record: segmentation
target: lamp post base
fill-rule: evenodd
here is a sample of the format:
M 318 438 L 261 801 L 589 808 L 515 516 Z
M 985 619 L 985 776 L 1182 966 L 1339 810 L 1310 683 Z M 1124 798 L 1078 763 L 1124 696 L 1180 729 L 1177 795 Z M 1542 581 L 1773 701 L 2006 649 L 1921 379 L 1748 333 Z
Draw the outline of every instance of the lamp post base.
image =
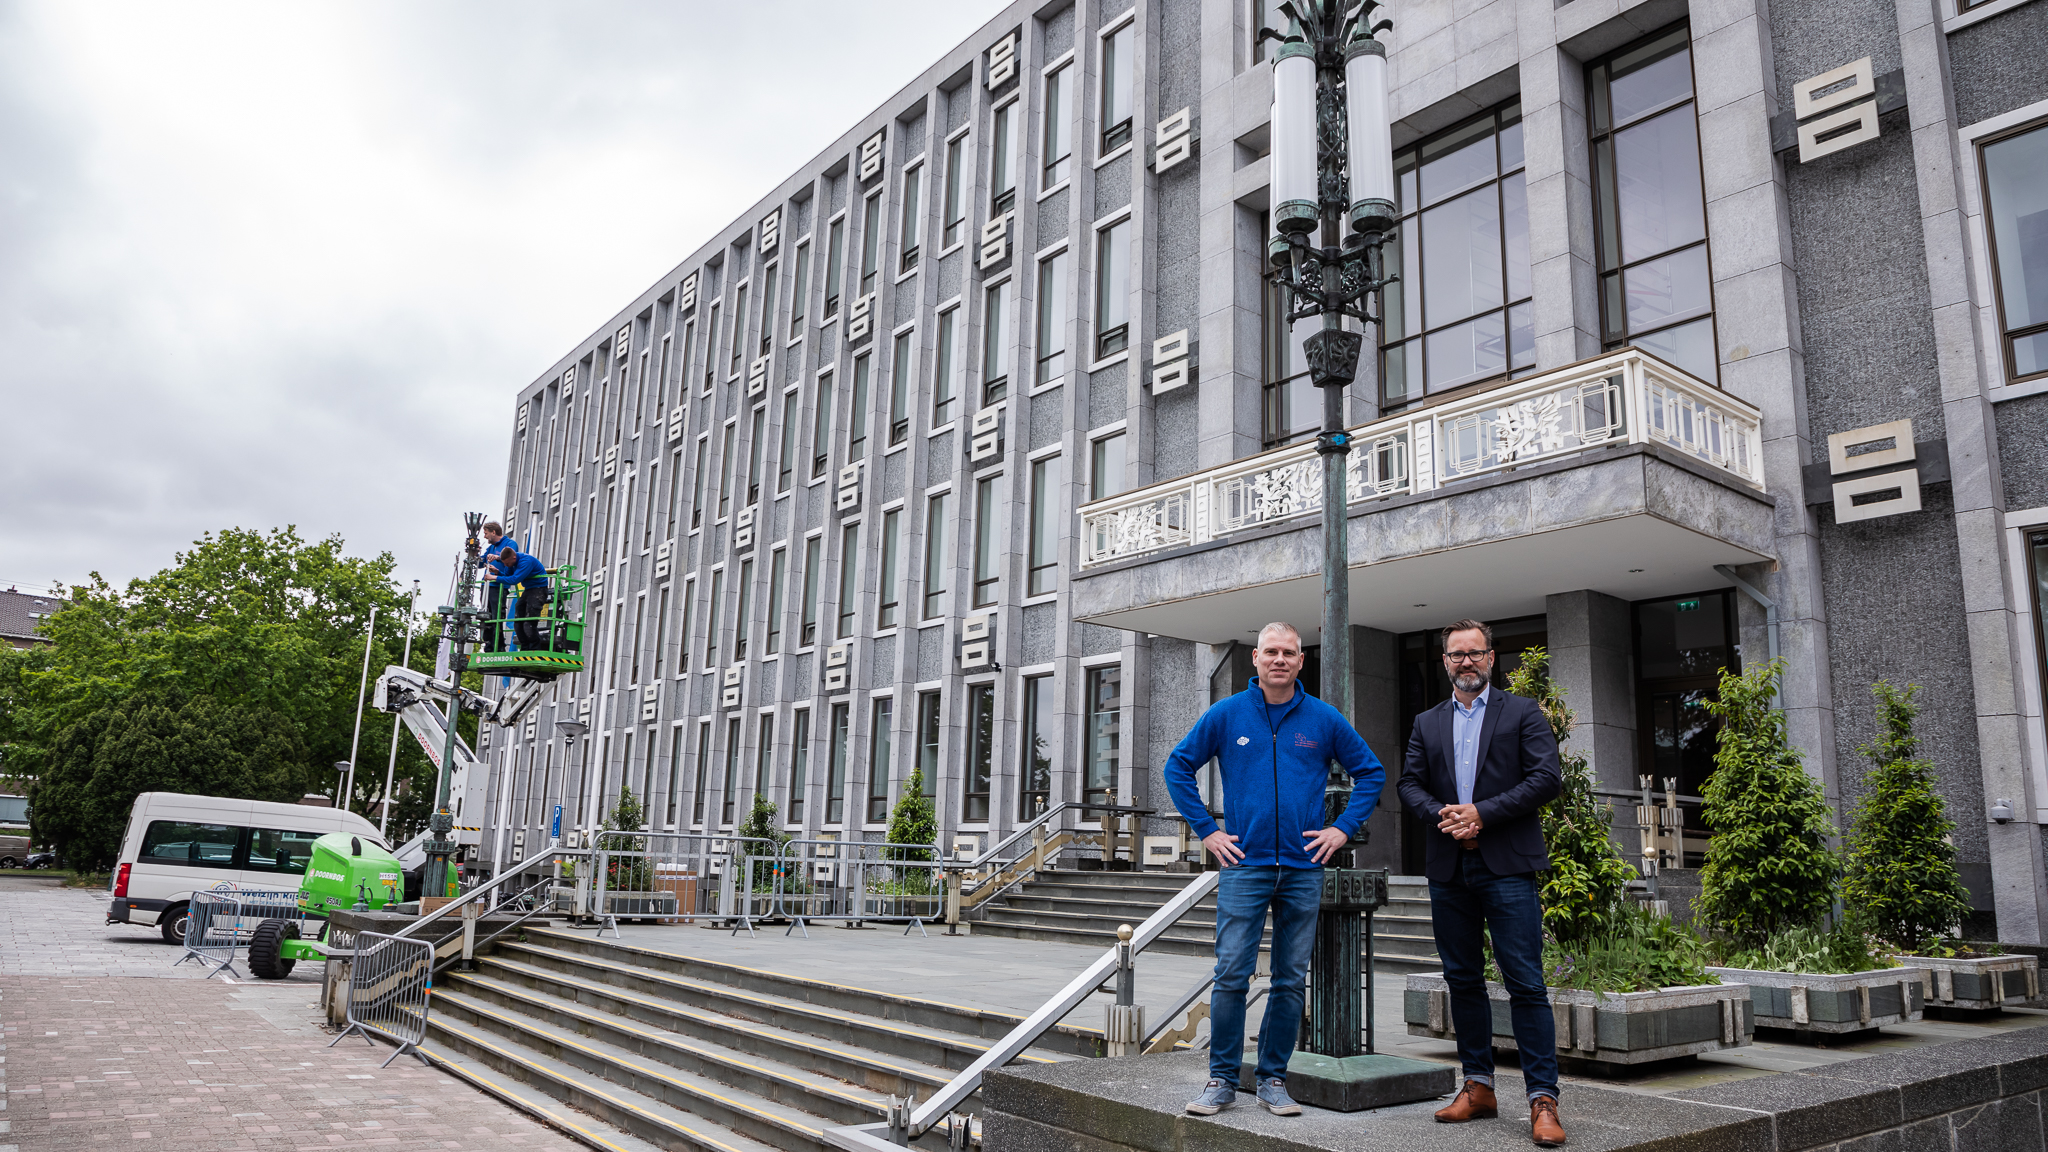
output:
M 1289 1061 L 1286 1077 L 1287 1093 L 1300 1104 L 1340 1112 L 1353 1112 L 1420 1101 L 1447 1095 L 1456 1089 L 1457 1070 L 1450 1065 L 1379 1054 L 1335 1057 L 1297 1051 Z M 1256 1086 L 1256 1051 L 1251 1051 L 1241 1069 L 1239 1083 L 1241 1091 Z

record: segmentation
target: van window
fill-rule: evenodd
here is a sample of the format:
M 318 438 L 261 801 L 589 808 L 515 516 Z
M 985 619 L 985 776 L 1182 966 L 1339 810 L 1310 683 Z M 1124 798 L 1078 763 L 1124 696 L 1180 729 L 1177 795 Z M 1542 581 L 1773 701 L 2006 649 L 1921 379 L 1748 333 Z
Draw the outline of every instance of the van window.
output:
M 313 849 L 314 841 L 323 833 L 266 829 L 252 829 L 246 868 L 252 871 L 303 874 Z
M 189 866 L 227 868 L 233 867 L 236 850 L 243 831 L 240 827 L 173 821 L 152 821 L 147 828 L 139 854 L 140 861 Z

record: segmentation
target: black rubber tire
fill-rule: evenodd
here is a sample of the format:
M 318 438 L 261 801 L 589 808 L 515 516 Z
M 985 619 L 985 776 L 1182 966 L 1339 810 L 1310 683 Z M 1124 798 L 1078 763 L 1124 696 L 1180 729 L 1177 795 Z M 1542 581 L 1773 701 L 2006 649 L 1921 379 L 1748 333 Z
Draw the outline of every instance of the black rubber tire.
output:
M 284 940 L 299 940 L 298 924 L 292 920 L 274 918 L 264 920 L 253 932 L 248 947 L 248 961 L 251 974 L 261 979 L 280 979 L 288 977 L 296 963 L 295 959 L 285 958 L 281 953 Z
M 184 944 L 189 924 L 189 909 L 187 904 L 176 904 L 164 910 L 159 916 L 160 932 L 165 943 L 180 946 Z
M 0 869 L 12 869 L 17 866 L 17 862 L 15 858 L 11 856 L 0 856 Z

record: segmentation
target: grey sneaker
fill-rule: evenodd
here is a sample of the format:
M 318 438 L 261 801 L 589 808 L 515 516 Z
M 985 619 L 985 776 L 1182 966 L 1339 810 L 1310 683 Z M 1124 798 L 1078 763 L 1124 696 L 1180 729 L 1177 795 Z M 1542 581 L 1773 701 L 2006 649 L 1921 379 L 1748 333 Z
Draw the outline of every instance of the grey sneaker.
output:
M 1234 1105 L 1236 1090 L 1234 1085 L 1220 1079 L 1211 1079 L 1197 1098 L 1186 1105 L 1185 1110 L 1191 1114 L 1204 1116 L 1213 1115 Z
M 1259 1083 L 1256 1096 L 1260 1105 L 1273 1115 L 1292 1116 L 1301 1114 L 1301 1107 L 1287 1094 L 1284 1078 L 1269 1078 Z

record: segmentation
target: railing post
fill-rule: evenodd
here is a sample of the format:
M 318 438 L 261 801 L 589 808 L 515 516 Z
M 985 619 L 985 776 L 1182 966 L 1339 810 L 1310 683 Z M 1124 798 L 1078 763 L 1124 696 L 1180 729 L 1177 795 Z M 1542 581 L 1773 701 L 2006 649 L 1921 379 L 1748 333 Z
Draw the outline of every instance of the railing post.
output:
M 476 928 L 480 909 L 477 901 L 471 900 L 462 906 L 462 946 L 461 957 L 463 969 L 472 972 L 475 968 L 474 960 L 475 950 Z
M 1125 924 L 1118 927 L 1118 963 L 1115 1002 L 1108 1007 L 1105 1031 L 1106 1055 L 1110 1057 L 1137 1055 L 1141 1050 L 1144 1035 L 1143 1008 L 1135 1003 L 1135 978 L 1132 939 L 1134 931 L 1131 925 Z
M 1046 826 L 1042 823 L 1033 828 L 1032 834 L 1033 845 L 1031 859 L 1031 871 L 1034 876 L 1043 871 L 1045 864 L 1045 860 L 1047 841 Z

